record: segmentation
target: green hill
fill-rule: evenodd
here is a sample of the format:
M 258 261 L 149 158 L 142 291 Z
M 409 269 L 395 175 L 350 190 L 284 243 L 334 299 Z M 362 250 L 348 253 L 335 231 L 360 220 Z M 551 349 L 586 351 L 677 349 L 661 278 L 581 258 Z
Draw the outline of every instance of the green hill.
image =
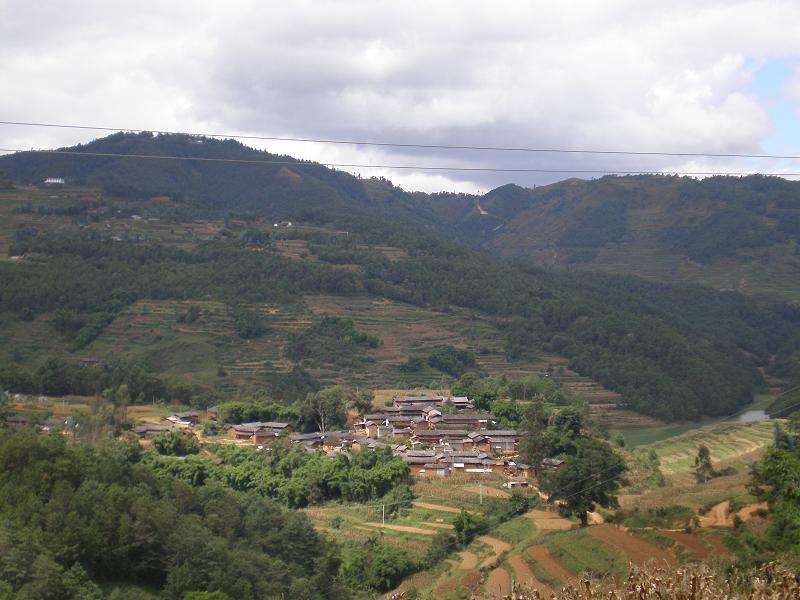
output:
M 556 203 L 559 186 L 531 192 L 507 185 L 479 200 L 468 196 L 408 194 L 383 180 L 364 180 L 281 156 L 280 164 L 248 164 L 22 153 L 0 158 L 0 166 L 18 186 L 0 192 L 4 217 L 0 238 L 14 260 L 0 262 L 0 355 L 5 357 L 4 381 L 21 385 L 45 368 L 59 391 L 90 385 L 41 362 L 58 355 L 69 363 L 94 354 L 134 359 L 149 372 L 218 393 L 234 393 L 251 375 L 259 385 L 305 369 L 323 381 L 340 379 L 388 388 L 403 380 L 427 383 L 447 376 L 427 368 L 409 373 L 399 368 L 409 358 L 423 358 L 436 347 L 451 345 L 471 350 L 486 372 L 531 371 L 544 354 L 566 357 L 570 368 L 620 394 L 626 407 L 668 420 L 728 414 L 748 403 L 775 355 L 788 348 L 800 329 L 800 315 L 792 308 L 693 286 L 671 286 L 628 277 L 575 275 L 510 264 L 458 241 L 477 232 L 471 212 L 495 213 L 503 225 L 493 227 L 489 246 L 536 206 L 525 208 L 528 196 L 555 214 L 579 211 L 585 190 L 601 184 L 605 192 L 581 221 L 552 223 L 554 244 L 580 244 L 583 252 L 623 243 L 631 226 L 630 207 L 642 198 L 631 178 L 620 181 L 631 189 L 620 196 L 616 182 L 564 182 L 571 199 Z M 277 160 L 235 142 L 186 137 L 116 134 L 73 150 L 77 152 Z M 63 176 L 71 187 L 58 191 L 28 185 L 49 176 Z M 346 318 L 340 330 L 318 326 L 324 314 Z M 327 348 L 325 354 L 292 352 L 291 348 Z M 753 214 L 742 200 L 733 219 Z M 277 220 L 292 220 L 292 227 L 274 227 Z M 719 227 L 728 232 L 731 220 L 726 216 Z M 462 224 L 452 224 L 461 210 Z
M 662 281 L 699 283 L 723 290 L 731 290 L 797 302 L 800 298 L 800 183 L 773 177 L 715 177 L 699 180 L 683 177 L 649 176 L 607 177 L 590 181 L 573 179 L 534 189 L 504 186 L 468 203 L 461 202 L 456 215 L 440 209 L 439 213 L 455 227 L 472 236 L 478 236 L 482 245 L 500 255 L 551 268 L 590 270 L 635 275 Z

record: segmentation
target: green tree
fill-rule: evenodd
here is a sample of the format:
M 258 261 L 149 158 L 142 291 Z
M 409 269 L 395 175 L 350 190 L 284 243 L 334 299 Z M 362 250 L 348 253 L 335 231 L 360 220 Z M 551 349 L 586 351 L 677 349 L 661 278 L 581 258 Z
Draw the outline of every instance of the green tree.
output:
M 540 398 L 536 398 L 525 410 L 520 424 L 521 434 L 519 445 L 520 459 L 533 467 L 534 472 L 538 473 L 542 459 L 546 457 L 547 446 L 544 435 L 548 425 L 548 416 L 544 407 L 544 403 Z
M 474 538 L 479 532 L 481 528 L 479 521 L 475 516 L 462 509 L 460 513 L 455 518 L 453 523 L 456 539 L 461 547 L 466 547 Z
M 354 409 L 359 414 L 366 414 L 371 412 L 373 404 L 374 394 L 372 391 L 362 390 L 357 393 L 352 394 L 352 397 L 350 403 L 350 407 Z
M 162 455 L 183 456 L 190 454 L 197 454 L 199 451 L 199 445 L 194 435 L 186 434 L 176 431 L 165 431 L 154 436 L 152 440 L 154 448 Z
M 548 473 L 542 478 L 541 490 L 548 495 L 551 502 L 559 502 L 559 509 L 562 514 L 579 516 L 582 526 L 588 526 L 588 513 L 593 511 L 597 505 L 606 508 L 618 508 L 616 493 L 620 487 L 627 469 L 624 459 L 605 442 L 594 438 L 580 438 L 575 441 L 575 455 L 567 456 L 565 467 L 559 471 Z
M 708 447 L 702 444 L 698 447 L 698 452 L 694 460 L 694 470 L 695 476 L 698 482 L 706 483 L 714 474 L 713 464 L 712 466 L 710 451 Z
M 301 416 L 305 421 L 313 423 L 319 432 L 325 432 L 333 427 L 342 426 L 345 421 L 345 408 L 347 404 L 345 390 L 342 386 L 335 386 L 322 389 L 318 392 L 309 394 L 299 407 Z

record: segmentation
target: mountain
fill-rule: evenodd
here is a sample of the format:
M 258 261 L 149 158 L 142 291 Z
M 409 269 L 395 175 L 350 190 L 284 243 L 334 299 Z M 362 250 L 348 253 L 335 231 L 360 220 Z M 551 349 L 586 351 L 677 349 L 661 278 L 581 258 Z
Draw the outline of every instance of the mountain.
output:
M 438 209 L 437 213 L 452 227 L 498 255 L 549 268 L 591 270 L 640 276 L 667 282 L 689 282 L 793 301 L 800 301 L 800 183 L 766 176 L 693 178 L 672 176 L 605 177 L 590 181 L 573 179 L 534 189 L 506 185 L 470 202 L 449 201 L 453 210 Z
M 249 383 L 261 386 L 284 370 L 312 366 L 320 377 L 357 378 L 378 362 L 382 386 L 391 388 L 404 374 L 380 355 L 393 347 L 394 357 L 419 358 L 433 346 L 455 345 L 493 354 L 508 362 L 554 354 L 565 358 L 571 368 L 622 395 L 624 406 L 668 420 L 729 414 L 748 403 L 771 366 L 791 364 L 800 330 L 800 314 L 793 307 L 689 285 L 674 286 L 618 275 L 577 275 L 499 260 L 486 250 L 517 256 L 508 243 L 543 245 L 551 252 L 596 251 L 624 243 L 649 204 L 636 177 L 588 182 L 573 180 L 533 191 L 508 185 L 481 196 L 407 193 L 383 179 L 364 180 L 317 165 L 250 149 L 236 142 L 176 135 L 116 134 L 70 150 L 78 155 L 23 153 L 0 158 L 0 165 L 17 187 L 1 192 L 3 215 L 0 237 L 17 260 L 0 262 L 0 354 L 13 369 L 5 372 L 6 381 L 31 382 L 31 371 L 55 376 L 54 387 L 66 391 L 73 383 L 45 361 L 51 354 L 75 362 L 88 355 L 126 356 L 161 376 L 225 394 L 238 391 L 225 386 L 230 356 L 255 373 Z M 765 240 L 784 231 L 768 225 L 770 208 L 761 216 L 748 203 L 751 192 L 716 201 L 734 213 L 716 225 L 699 220 L 679 225 L 666 209 L 672 227 L 735 228 L 738 219 L 763 221 Z M 440 315 L 457 314 L 447 330 L 434 328 L 398 337 L 401 307 L 416 307 L 422 312 L 406 313 L 409 327 Z M 346 322 L 319 322 L 324 314 L 370 323 L 391 305 L 395 324 L 361 333 Z M 48 177 L 63 177 L 71 187 L 64 194 L 51 194 L 35 186 Z M 190 309 L 203 314 L 196 327 L 175 320 Z M 328 348 L 330 356 L 305 356 L 291 348 Z M 267 344 L 251 343 L 248 335 L 266 330 Z M 664 178 L 663 186 L 695 185 L 687 180 Z M 211 158 L 258 161 L 251 164 L 197 160 Z M 160 322 L 152 336 L 141 335 L 143 326 Z M 178 156 L 193 160 L 130 158 L 137 156 Z M 478 340 L 488 326 L 492 332 L 485 348 Z M 293 228 L 274 228 L 277 220 L 293 220 Z M 375 346 L 353 342 L 376 336 Z M 267 358 L 253 354 L 256 347 L 270 351 Z

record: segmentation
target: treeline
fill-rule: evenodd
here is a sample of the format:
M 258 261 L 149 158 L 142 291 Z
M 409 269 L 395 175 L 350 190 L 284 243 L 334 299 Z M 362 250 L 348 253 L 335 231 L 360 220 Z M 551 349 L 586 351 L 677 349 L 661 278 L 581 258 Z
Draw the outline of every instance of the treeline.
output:
M 319 536 L 301 512 L 288 511 L 256 491 L 236 491 L 219 482 L 191 485 L 144 461 L 137 443 L 114 442 L 99 448 L 83 444 L 71 446 L 60 436 L 39 436 L 27 432 L 3 430 L 0 443 L 0 594 L 19 599 L 92 600 L 106 597 L 99 584 L 137 584 L 162 590 L 165 597 L 178 600 L 191 591 L 220 591 L 236 599 L 251 600 L 272 597 L 311 599 L 352 598 L 354 593 L 339 580 L 340 550 Z M 124 587 L 113 592 L 116 599 L 135 598 L 136 592 Z
M 211 446 L 211 450 L 218 461 L 212 462 L 203 458 L 190 456 L 182 459 L 150 453 L 145 455 L 144 460 L 156 474 L 177 478 L 196 486 L 201 486 L 212 481 L 220 482 L 235 490 L 255 492 L 291 508 L 297 508 L 332 500 L 363 502 L 380 499 L 399 486 L 406 486 L 410 481 L 409 468 L 402 459 L 393 455 L 389 450 L 373 451 L 366 450 L 340 454 L 331 459 L 318 453 L 309 453 L 291 446 L 287 440 L 276 439 L 268 449 L 262 450 L 225 445 Z
M 48 359 L 39 367 L 34 370 L 27 369 L 15 363 L 0 366 L 0 386 L 14 392 L 54 396 L 77 395 L 99 395 L 105 390 L 116 390 L 125 384 L 133 402 L 148 402 L 176 400 L 187 404 L 197 401 L 202 392 L 185 383 L 169 382 L 157 376 L 139 362 L 117 359 L 101 365 L 83 366 L 76 362 L 54 357 Z

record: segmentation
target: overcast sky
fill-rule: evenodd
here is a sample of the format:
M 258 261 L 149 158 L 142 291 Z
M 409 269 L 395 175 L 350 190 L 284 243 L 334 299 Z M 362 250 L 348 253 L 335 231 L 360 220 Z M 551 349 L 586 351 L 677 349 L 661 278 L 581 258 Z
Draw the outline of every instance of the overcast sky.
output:
M 775 153 L 800 155 L 800 4 L 797 0 L 756 2 L 677 0 L 667 3 L 615 0 L 572 2 L 497 1 L 303 2 L 169 0 L 162 2 L 0 0 L 0 119 L 133 128 L 432 144 L 727 153 Z M 428 151 L 285 142 L 257 144 L 263 149 L 324 162 L 514 168 L 640 170 L 800 172 L 800 160 L 695 159 L 454 151 Z M 561 179 L 569 175 L 459 172 L 432 173 L 378 169 L 356 169 L 363 175 L 384 175 L 409 190 L 486 191 L 509 180 L 526 186 Z M 56 147 L 87 141 L 104 133 L 0 126 L 2 148 Z

